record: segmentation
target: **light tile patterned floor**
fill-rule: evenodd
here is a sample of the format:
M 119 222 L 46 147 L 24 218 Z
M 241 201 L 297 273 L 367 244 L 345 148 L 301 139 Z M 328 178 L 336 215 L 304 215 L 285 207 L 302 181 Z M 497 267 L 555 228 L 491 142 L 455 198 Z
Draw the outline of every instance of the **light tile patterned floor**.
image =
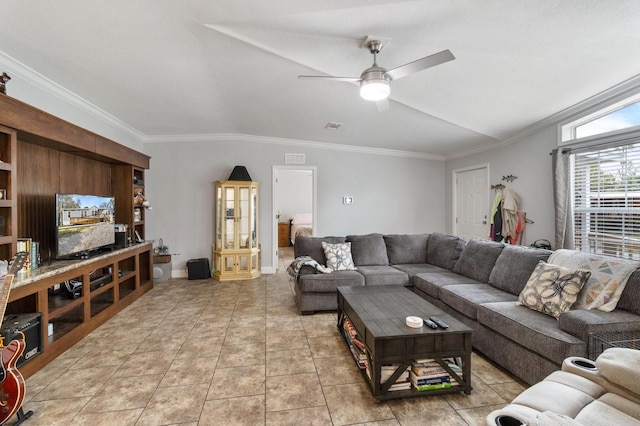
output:
M 485 416 L 492 410 L 502 407 L 524 389 L 523 385 L 475 353 L 472 359 L 472 393 L 397 400 L 375 404 L 336 327 L 336 313 L 298 316 L 292 288 L 284 269 L 291 258 L 284 257 L 279 273 L 248 281 L 223 282 L 179 279 L 156 283 L 155 288 L 27 380 L 27 397 L 24 408 L 35 412 L 25 425 L 280 425 L 483 425 Z

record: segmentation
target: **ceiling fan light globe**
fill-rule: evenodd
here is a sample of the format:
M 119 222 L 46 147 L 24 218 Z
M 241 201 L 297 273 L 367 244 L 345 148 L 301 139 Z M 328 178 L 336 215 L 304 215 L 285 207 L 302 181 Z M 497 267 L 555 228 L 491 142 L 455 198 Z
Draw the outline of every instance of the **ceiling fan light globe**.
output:
M 370 101 L 377 101 L 385 99 L 390 95 L 390 86 L 388 80 L 384 79 L 371 79 L 369 80 L 363 80 L 361 83 L 360 92 L 360 96 L 364 99 Z

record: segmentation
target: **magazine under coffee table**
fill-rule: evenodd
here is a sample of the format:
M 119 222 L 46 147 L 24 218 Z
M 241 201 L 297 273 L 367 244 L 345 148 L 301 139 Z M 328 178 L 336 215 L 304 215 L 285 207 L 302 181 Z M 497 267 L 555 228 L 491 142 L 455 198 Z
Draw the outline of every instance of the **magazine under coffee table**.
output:
M 338 287 L 338 327 L 345 339 L 370 389 L 376 402 L 388 399 L 448 393 L 464 392 L 468 395 L 471 391 L 471 342 L 472 330 L 462 323 L 444 312 L 403 286 L 375 286 L 353 287 Z M 410 368 L 415 360 L 432 360 L 436 367 L 450 377 L 450 384 L 443 383 L 441 388 L 419 391 L 412 382 L 409 389 L 391 390 L 391 386 Z M 406 325 L 406 317 L 411 316 L 426 318 L 434 315 L 438 316 L 450 326 L 446 329 L 432 329 L 425 325 L 420 328 L 412 328 Z M 381 378 L 384 365 L 386 381 Z M 420 388 L 432 388 L 427 385 Z M 406 387 L 405 383 L 399 387 Z

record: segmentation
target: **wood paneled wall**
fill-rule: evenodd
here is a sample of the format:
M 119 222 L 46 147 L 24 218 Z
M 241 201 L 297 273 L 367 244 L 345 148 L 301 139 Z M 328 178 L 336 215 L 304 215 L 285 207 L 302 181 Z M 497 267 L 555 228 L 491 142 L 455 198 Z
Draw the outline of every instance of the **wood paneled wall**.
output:
M 64 193 L 87 194 L 108 196 L 114 194 L 112 190 L 111 164 L 77 155 L 73 153 L 61 151 L 18 139 L 18 167 L 17 171 L 18 183 L 18 237 L 28 236 L 41 244 L 40 254 L 43 261 L 47 261 L 55 252 L 55 193 Z

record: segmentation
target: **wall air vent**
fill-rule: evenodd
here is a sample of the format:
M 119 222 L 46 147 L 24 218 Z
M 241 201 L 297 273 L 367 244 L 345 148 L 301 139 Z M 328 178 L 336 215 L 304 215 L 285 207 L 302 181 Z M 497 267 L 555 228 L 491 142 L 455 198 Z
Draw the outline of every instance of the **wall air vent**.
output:
M 305 154 L 293 153 L 286 153 L 285 156 L 285 164 L 304 164 L 306 163 Z

